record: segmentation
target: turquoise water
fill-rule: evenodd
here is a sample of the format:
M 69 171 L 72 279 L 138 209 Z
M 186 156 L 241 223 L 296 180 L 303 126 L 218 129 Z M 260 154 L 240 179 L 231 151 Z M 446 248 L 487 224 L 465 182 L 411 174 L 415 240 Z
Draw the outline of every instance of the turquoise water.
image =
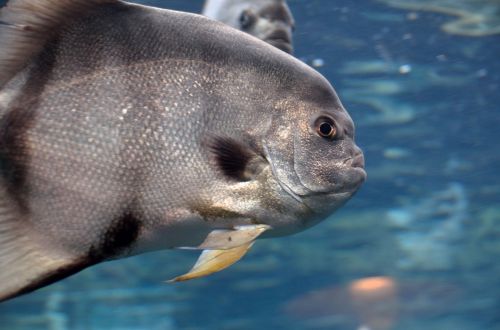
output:
M 229 269 L 204 279 L 173 285 L 162 282 L 189 269 L 198 256 L 188 251 L 164 251 L 98 265 L 59 283 L 0 305 L 0 329 L 363 329 L 440 329 L 500 329 L 500 105 L 500 35 L 486 35 L 500 27 L 500 3 L 496 1 L 419 1 L 428 10 L 409 8 L 415 1 L 294 0 L 289 2 L 297 24 L 295 35 L 295 56 L 314 66 L 331 81 L 357 125 L 357 139 L 365 154 L 369 178 L 358 194 L 341 210 L 318 226 L 291 237 L 259 241 L 244 259 Z M 195 12 L 200 12 L 202 1 L 141 1 L 148 4 Z M 448 22 L 456 21 L 456 17 L 443 12 L 481 14 L 486 20 L 450 30 Z M 465 36 L 479 30 L 482 36 Z M 397 3 L 405 5 L 406 9 L 393 7 Z

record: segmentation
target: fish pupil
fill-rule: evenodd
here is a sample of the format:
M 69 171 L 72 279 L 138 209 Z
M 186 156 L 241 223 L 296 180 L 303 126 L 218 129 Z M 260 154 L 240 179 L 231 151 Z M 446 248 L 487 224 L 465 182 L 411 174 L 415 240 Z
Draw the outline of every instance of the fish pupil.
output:
M 333 128 L 331 124 L 326 122 L 322 122 L 319 127 L 319 132 L 320 130 L 321 135 L 325 136 L 329 136 L 332 134 Z

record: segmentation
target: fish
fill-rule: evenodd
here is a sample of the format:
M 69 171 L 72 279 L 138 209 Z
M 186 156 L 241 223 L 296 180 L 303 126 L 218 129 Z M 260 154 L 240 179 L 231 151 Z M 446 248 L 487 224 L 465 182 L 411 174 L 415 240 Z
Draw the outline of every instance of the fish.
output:
M 289 6 L 285 0 L 206 0 L 202 12 L 203 15 L 218 20 L 235 28 L 248 33 L 288 53 L 293 53 L 293 32 L 295 29 L 295 21 Z
M 311 328 L 371 329 L 384 330 L 406 328 L 403 324 L 410 320 L 430 319 L 441 316 L 449 315 L 464 298 L 463 286 L 453 281 L 436 279 L 408 278 L 397 278 L 385 276 L 372 276 L 357 279 L 342 285 L 329 285 L 310 290 L 299 295 L 284 303 L 281 309 L 284 316 L 290 318 L 298 328 L 313 329 Z M 421 303 L 425 301 L 434 303 Z
M 201 254 L 192 270 L 171 280 L 177 282 L 202 277 L 226 268 L 243 257 L 258 238 L 271 238 L 300 232 L 324 219 L 350 199 L 365 181 L 364 157 L 354 138 L 354 124 L 331 85 L 321 74 L 295 58 L 245 33 L 203 16 L 112 0 L 11 0 L 0 11 L 0 299 L 7 300 L 51 284 L 101 262 L 158 250 L 177 249 L 200 249 Z

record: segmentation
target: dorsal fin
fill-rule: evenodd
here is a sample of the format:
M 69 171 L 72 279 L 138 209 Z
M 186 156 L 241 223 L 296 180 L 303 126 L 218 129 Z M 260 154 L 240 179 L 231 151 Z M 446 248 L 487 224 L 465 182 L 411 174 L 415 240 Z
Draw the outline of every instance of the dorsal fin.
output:
M 13 76 L 27 65 L 32 57 L 40 52 L 43 46 L 58 28 L 73 18 L 91 10 L 100 5 L 108 3 L 118 2 L 118 0 L 10 0 L 5 7 L 0 9 L 0 88 L 2 88 Z

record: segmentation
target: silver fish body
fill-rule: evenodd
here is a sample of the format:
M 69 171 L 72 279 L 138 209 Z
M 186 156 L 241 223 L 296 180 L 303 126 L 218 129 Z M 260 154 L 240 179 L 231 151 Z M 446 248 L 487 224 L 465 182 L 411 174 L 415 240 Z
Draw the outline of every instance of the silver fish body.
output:
M 294 58 L 238 31 L 200 16 L 119 2 L 105 1 L 94 10 L 89 10 L 64 23 L 1 90 L 0 121 L 0 300 L 33 290 L 99 262 L 153 250 L 174 248 L 227 249 L 248 245 L 264 231 L 270 236 L 284 235 L 303 230 L 325 217 L 348 200 L 365 180 L 363 155 L 354 142 L 354 126 L 330 84 L 318 73 Z M 245 235 L 227 236 L 241 230 Z

